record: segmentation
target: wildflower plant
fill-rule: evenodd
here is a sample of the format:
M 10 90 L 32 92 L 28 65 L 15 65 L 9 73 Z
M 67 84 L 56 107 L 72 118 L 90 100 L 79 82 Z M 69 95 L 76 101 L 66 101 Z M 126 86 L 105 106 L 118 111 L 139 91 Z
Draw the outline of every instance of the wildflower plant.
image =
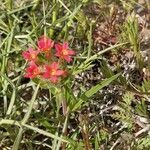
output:
M 67 69 L 68 63 L 71 63 L 73 59 L 72 58 L 75 54 L 74 50 L 70 50 L 67 42 L 61 43 L 56 43 L 52 40 L 46 36 L 42 36 L 37 42 L 37 48 L 38 49 L 34 50 L 31 48 L 27 49 L 27 51 L 24 51 L 22 54 L 24 58 L 27 62 L 27 67 L 25 70 L 24 77 L 32 79 L 32 81 L 39 85 L 43 88 L 49 89 L 54 96 L 55 97 L 56 107 L 55 112 L 57 119 L 60 115 L 60 108 L 62 108 L 63 114 L 65 116 L 69 115 L 70 106 L 65 97 L 64 94 L 66 90 L 65 87 L 65 82 L 67 78 L 71 74 L 68 68 Z

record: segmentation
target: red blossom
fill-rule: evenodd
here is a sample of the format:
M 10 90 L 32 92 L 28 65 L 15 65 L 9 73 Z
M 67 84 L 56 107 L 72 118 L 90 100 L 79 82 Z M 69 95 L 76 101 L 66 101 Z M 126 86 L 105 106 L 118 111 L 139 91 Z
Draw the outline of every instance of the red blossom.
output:
M 57 69 L 59 68 L 59 64 L 56 62 L 54 62 L 50 65 L 46 65 L 45 67 L 45 71 L 43 75 L 44 78 L 49 79 L 51 79 L 49 80 L 53 83 L 56 83 L 58 81 L 58 77 L 62 75 L 63 75 L 64 71 L 62 70 Z
M 37 49 L 36 51 L 31 48 L 28 48 L 28 50 L 23 52 L 22 54 L 24 58 L 25 59 L 29 61 L 35 61 L 37 58 L 37 56 L 39 52 Z
M 38 47 L 41 51 L 46 52 L 52 49 L 54 45 L 54 41 L 53 41 L 45 36 L 42 36 L 38 42 Z
M 72 60 L 71 56 L 76 54 L 75 53 L 74 51 L 69 49 L 68 44 L 66 41 L 65 43 L 61 44 L 55 44 L 56 53 L 55 56 L 56 56 L 67 61 L 68 63 L 72 61 Z
M 36 78 L 38 74 L 39 76 L 40 72 L 40 71 L 37 65 L 32 61 L 33 62 L 30 62 L 28 67 L 27 67 L 25 71 L 25 75 L 23 75 L 27 78 Z

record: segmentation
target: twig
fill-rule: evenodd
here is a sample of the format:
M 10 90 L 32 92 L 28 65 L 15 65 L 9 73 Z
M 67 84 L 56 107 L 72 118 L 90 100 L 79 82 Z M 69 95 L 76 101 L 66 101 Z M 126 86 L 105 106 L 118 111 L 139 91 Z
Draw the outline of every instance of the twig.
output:
M 120 139 L 119 137 L 110 149 L 111 150 L 113 150 L 117 144 L 121 141 L 121 137 Z
M 149 131 L 150 131 L 150 125 L 147 126 L 136 133 L 135 132 L 135 137 L 137 137 L 143 133 Z

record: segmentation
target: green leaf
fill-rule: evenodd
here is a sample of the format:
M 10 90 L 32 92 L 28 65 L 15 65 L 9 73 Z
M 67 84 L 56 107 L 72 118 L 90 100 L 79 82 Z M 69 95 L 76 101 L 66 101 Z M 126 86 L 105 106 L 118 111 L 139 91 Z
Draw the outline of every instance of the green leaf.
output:
M 27 123 L 28 120 L 31 114 L 33 106 L 37 96 L 40 85 L 41 84 L 38 84 L 31 99 L 28 109 L 28 110 L 23 119 L 21 123 L 22 125 L 19 130 L 18 134 L 13 145 L 13 146 L 12 150 L 17 150 L 19 147 L 19 145 L 21 141 L 23 133 L 23 129 L 22 126 Z
M 62 138 L 48 132 L 40 129 L 36 127 L 31 126 L 26 124 L 23 125 L 23 126 L 34 131 L 46 136 L 51 138 L 56 139 L 60 141 L 68 143 L 68 141 Z
M 104 75 L 104 76 L 108 78 L 114 75 L 113 71 L 109 68 L 107 62 L 104 60 L 100 61 L 102 62 L 100 67 L 101 67 L 102 72 Z
M 97 92 L 104 87 L 108 85 L 113 81 L 119 77 L 121 73 L 119 73 L 109 78 L 104 80 L 95 86 L 93 87 L 89 90 L 84 93 L 85 96 L 89 98 L 90 97 L 92 96 Z

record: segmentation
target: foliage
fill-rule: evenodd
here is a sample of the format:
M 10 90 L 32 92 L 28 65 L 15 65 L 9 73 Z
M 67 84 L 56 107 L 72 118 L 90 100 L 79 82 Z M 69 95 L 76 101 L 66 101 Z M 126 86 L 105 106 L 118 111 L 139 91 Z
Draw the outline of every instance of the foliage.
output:
M 149 149 L 150 147 L 150 137 L 148 136 L 140 139 L 138 139 L 137 144 L 137 149 L 140 150 L 145 149 Z
M 137 5 L 146 10 L 149 6 L 146 2 L 142 5 L 138 1 L 134 0 L 125 1 L 119 0 L 112 1 L 96 0 L 53 0 L 49 1 L 45 0 L 18 0 L 14 1 L 10 0 L 2 0 L 0 3 L 0 98 L 1 102 L 0 107 L 0 149 L 10 149 L 15 150 L 20 149 L 24 150 L 45 149 L 59 150 L 60 149 L 78 150 L 105 149 L 149 149 L 150 145 L 149 138 L 149 131 L 143 129 L 149 125 L 149 81 L 149 65 L 147 65 L 141 51 L 141 45 L 139 20 L 133 12 Z M 124 59 L 128 59 L 127 53 L 133 51 L 134 55 L 131 59 L 135 64 L 135 68 L 140 75 L 140 79 L 132 74 L 130 68 L 132 64 L 130 62 L 124 63 Z M 133 76 L 137 82 L 129 81 Z M 47 50 L 51 49 L 51 56 Z M 121 23 L 118 18 L 122 17 Z M 37 64 L 37 57 L 40 61 Z M 60 66 L 58 67 L 58 61 Z

